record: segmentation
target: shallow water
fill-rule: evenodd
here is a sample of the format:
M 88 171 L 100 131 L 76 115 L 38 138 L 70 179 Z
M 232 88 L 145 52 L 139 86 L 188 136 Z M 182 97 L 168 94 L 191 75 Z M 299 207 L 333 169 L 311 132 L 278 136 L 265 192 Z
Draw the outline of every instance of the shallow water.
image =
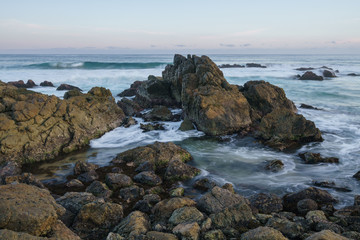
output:
M 84 160 L 106 166 L 116 154 L 131 148 L 159 141 L 173 141 L 188 150 L 194 157 L 192 164 L 203 170 L 201 176 L 207 175 L 219 183 L 232 182 L 238 192 L 248 196 L 258 192 L 270 192 L 281 194 L 298 190 L 312 185 L 313 180 L 324 180 L 333 181 L 339 186 L 346 186 L 352 189 L 351 193 L 328 190 L 340 200 L 339 206 L 346 204 L 352 204 L 354 195 L 360 194 L 360 185 L 351 175 L 359 170 L 360 156 L 360 77 L 351 77 L 346 75 L 353 72 L 360 74 L 360 56 L 348 55 L 209 55 L 218 64 L 245 64 L 251 62 L 260 63 L 268 68 L 255 68 L 222 69 L 227 80 L 231 83 L 241 85 L 250 80 L 264 80 L 283 88 L 289 98 L 298 106 L 302 103 L 309 104 L 324 110 L 318 111 L 299 108 L 299 112 L 308 119 L 314 121 L 323 134 L 324 142 L 308 144 L 297 150 L 289 153 L 278 152 L 255 142 L 251 137 L 241 138 L 234 136 L 228 136 L 228 141 L 219 141 L 209 138 L 203 138 L 203 133 L 197 131 L 183 132 L 177 130 L 181 122 L 165 123 L 166 131 L 158 131 L 143 133 L 139 128 L 140 119 L 138 124 L 127 129 L 120 127 L 91 142 L 89 150 L 69 156 L 60 161 L 41 165 L 35 173 L 42 179 L 54 179 L 63 180 L 66 175 L 70 173 L 73 162 L 78 159 Z M 6 82 L 11 81 L 33 79 L 37 84 L 45 80 L 51 81 L 57 86 L 63 83 L 75 85 L 87 92 L 94 86 L 102 86 L 110 89 L 114 95 L 127 88 L 134 80 L 145 80 L 149 74 L 160 75 L 166 64 L 172 62 L 172 55 L 0 55 L 0 79 Z M 293 69 L 301 67 L 320 67 L 324 65 L 340 71 L 337 78 L 321 81 L 305 81 L 295 80 L 294 75 L 302 73 Z M 337 157 L 341 160 L 338 164 L 304 165 L 297 154 L 304 151 L 319 152 L 323 155 Z M 263 171 L 266 160 L 281 159 L 285 165 L 284 170 L 277 173 Z M 62 97 L 64 93 L 53 88 L 37 87 L 33 90 Z M 91 65 L 85 62 L 97 63 Z

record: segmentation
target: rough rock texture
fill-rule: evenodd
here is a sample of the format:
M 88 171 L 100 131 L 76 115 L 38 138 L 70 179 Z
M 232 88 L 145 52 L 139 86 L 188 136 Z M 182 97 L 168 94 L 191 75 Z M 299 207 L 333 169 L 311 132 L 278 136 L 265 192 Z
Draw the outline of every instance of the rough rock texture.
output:
M 196 202 L 188 198 L 184 197 L 174 197 L 176 198 L 166 199 L 156 204 L 152 210 L 152 212 L 156 217 L 160 218 L 165 219 L 169 218 L 172 214 L 174 210 L 184 207 L 194 207 L 196 204 Z
M 37 85 L 33 82 L 35 81 L 30 80 L 26 81 L 28 82 L 26 83 L 25 84 L 23 80 L 19 80 L 19 81 L 8 82 L 8 84 L 12 85 L 18 88 L 33 88 L 33 87 Z
M 131 213 L 128 216 L 122 220 L 119 225 L 115 227 L 115 231 L 127 239 L 134 239 L 134 237 L 139 235 L 142 234 L 146 234 L 146 233 L 150 228 L 150 224 L 148 216 L 146 214 L 139 211 L 135 211 Z
M 252 206 L 259 210 L 260 213 L 267 214 L 279 212 L 283 210 L 282 199 L 276 195 L 274 194 L 268 194 L 260 193 L 255 195 L 254 195 L 249 199 Z
M 308 71 L 304 73 L 300 78 L 300 80 L 323 80 L 323 77 L 321 76 L 319 76 L 314 73 L 310 71 Z
M 175 235 L 168 233 L 159 232 L 155 231 L 149 231 L 148 233 L 147 231 L 146 238 L 148 240 L 178 240 L 178 239 Z
M 222 231 L 220 230 L 213 230 L 208 232 L 204 235 L 204 239 L 207 240 L 226 240 L 226 238 Z
M 161 106 L 157 105 L 158 106 L 154 106 L 152 110 L 148 113 L 144 115 L 144 119 L 147 121 L 171 121 L 173 118 L 172 112 L 165 106 Z
M 131 84 L 130 88 L 125 90 L 117 95 L 120 97 L 126 97 L 135 96 L 137 91 L 137 90 L 142 83 L 142 81 L 135 81 L 135 82 Z
M 128 176 L 124 174 L 118 173 L 108 173 L 105 178 L 106 184 L 112 189 L 116 190 L 116 189 L 130 186 L 133 184 L 132 179 Z
M 34 186 L 23 184 L 18 184 L 14 185 L 6 185 L 0 186 L 0 228 L 4 228 L 15 231 L 24 232 L 37 236 L 44 235 L 50 232 L 51 228 L 56 222 L 59 215 L 65 214 L 65 209 L 58 205 L 47 190 L 40 189 Z
M 75 86 L 67 84 L 62 84 L 55 90 L 75 90 L 82 91 L 81 89 Z
M 144 171 L 134 176 L 133 178 L 135 182 L 145 184 L 154 186 L 159 185 L 163 182 L 162 181 L 161 178 L 152 171 Z
M 47 240 L 48 238 L 43 237 L 39 237 L 31 235 L 27 233 L 21 232 L 12 231 L 7 229 L 0 229 L 0 240 Z
M 99 181 L 95 181 L 89 185 L 86 189 L 86 192 L 92 193 L 94 196 L 99 197 L 105 198 L 105 199 L 110 197 L 111 196 L 113 192 L 107 187 L 107 185 Z
M 323 230 L 323 231 L 316 233 L 313 234 L 304 240 L 349 240 L 349 239 L 333 232 L 329 230 Z
M 275 160 L 268 161 L 265 166 L 265 170 L 267 170 L 273 172 L 277 172 L 281 171 L 284 167 L 284 163 L 280 160 L 275 159 Z
M 53 83 L 49 81 L 44 81 L 40 83 L 40 86 L 47 87 L 54 87 Z
M 204 218 L 204 216 L 197 208 L 193 207 L 184 207 L 182 208 L 176 209 L 172 214 L 170 218 L 169 217 L 169 222 L 175 225 L 182 223 L 191 222 L 196 222 L 200 223 Z
M 133 116 L 138 114 L 144 109 L 139 104 L 129 99 L 125 98 L 124 98 L 120 100 L 122 101 L 118 101 L 117 104 L 123 111 L 126 116 Z
M 165 180 L 174 181 L 184 181 L 190 179 L 194 177 L 200 173 L 200 170 L 183 162 L 183 161 L 179 159 L 175 159 L 170 161 L 165 173 Z
M 323 76 L 325 77 L 332 78 L 336 77 L 335 71 L 334 73 L 332 70 L 327 70 L 326 68 L 323 72 Z
M 322 157 L 320 153 L 319 153 L 303 152 L 305 153 L 300 153 L 299 155 L 302 160 L 304 160 L 304 163 L 309 164 L 326 163 L 339 163 L 339 159 L 335 157 Z
M 28 162 L 39 161 L 53 158 L 57 156 L 61 153 L 66 153 L 81 148 L 88 144 L 91 139 L 98 137 L 121 124 L 124 117 L 122 110 L 118 108 L 109 90 L 102 88 L 95 87 L 86 94 L 66 100 L 60 100 L 59 98 L 29 91 L 25 89 L 19 89 L 9 85 L 0 84 L 0 161 L 15 160 L 21 162 Z
M 183 223 L 178 225 L 173 229 L 173 233 L 182 238 L 180 239 L 187 240 L 197 240 L 199 239 L 200 227 L 198 224 L 199 223 L 193 222 L 195 223 Z
M 294 222 L 292 222 L 285 218 L 273 217 L 275 218 L 270 218 L 266 224 L 267 227 L 271 227 L 278 230 L 285 236 L 291 239 L 295 239 L 300 238 L 302 234 L 304 231 L 303 227 L 301 225 Z
M 287 238 L 283 236 L 281 232 L 275 229 L 268 227 L 258 227 L 258 228 L 251 230 L 243 234 L 242 233 L 241 240 L 287 240 Z

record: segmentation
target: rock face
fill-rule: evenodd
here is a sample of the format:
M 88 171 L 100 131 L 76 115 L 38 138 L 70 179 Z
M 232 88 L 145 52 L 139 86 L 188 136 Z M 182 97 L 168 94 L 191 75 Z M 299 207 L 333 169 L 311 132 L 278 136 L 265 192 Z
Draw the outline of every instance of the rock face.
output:
M 32 235 L 38 236 L 47 234 L 56 223 L 58 216 L 65 213 L 65 209 L 56 203 L 54 199 L 47 190 L 43 190 L 33 186 L 24 184 L 18 184 L 14 185 L 8 185 L 0 186 L 0 228 L 4 228 L 15 231 L 28 233 Z
M 53 158 L 57 156 L 61 153 L 66 153 L 81 148 L 88 144 L 91 139 L 98 137 L 121 124 L 124 117 L 122 110 L 116 105 L 114 99 L 111 95 L 110 91 L 103 88 L 94 88 L 86 94 L 65 100 L 60 100 L 59 98 L 16 88 L 10 85 L 0 84 L 0 161 L 15 160 L 21 162 L 29 162 L 40 161 Z

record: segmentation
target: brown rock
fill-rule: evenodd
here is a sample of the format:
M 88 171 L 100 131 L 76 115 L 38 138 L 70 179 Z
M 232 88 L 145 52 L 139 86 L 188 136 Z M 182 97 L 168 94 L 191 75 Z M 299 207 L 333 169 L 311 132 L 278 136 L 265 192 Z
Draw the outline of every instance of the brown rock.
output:
M 270 227 L 259 227 L 255 229 L 253 229 L 241 235 L 241 240 L 287 240 L 287 238 L 283 236 L 281 232 L 277 230 Z
M 300 78 L 300 80 L 323 80 L 323 77 L 321 76 L 319 76 L 314 73 L 310 71 L 308 71 L 304 73 Z
M 82 91 L 81 89 L 75 86 L 67 84 L 62 84 L 55 90 L 75 90 Z
M 306 240 L 349 240 L 349 239 L 333 232 L 329 230 L 323 230 L 323 231 L 312 234 L 311 236 L 305 239 Z
M 164 219 L 168 219 L 172 214 L 174 210 L 187 206 L 192 207 L 196 205 L 196 202 L 188 198 L 184 197 L 174 197 L 176 198 L 166 199 L 156 204 L 152 210 L 152 212 L 156 217 Z
M 53 83 L 49 81 L 44 81 L 40 83 L 40 86 L 47 87 L 54 87 Z

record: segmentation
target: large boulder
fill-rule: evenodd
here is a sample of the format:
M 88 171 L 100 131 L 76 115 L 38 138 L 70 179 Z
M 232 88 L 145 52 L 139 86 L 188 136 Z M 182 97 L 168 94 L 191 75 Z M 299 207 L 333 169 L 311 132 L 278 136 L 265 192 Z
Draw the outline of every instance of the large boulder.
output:
M 314 73 L 310 71 L 305 72 L 299 79 L 302 80 L 316 80 L 320 81 L 324 79 L 323 78 L 322 76 L 319 76 Z
M 324 230 L 320 232 L 318 232 L 313 234 L 304 240 L 349 240 L 349 238 L 344 237 L 329 230 Z
M 53 158 L 62 153 L 67 153 L 71 151 L 79 149 L 87 145 L 91 139 L 98 137 L 108 131 L 120 126 L 124 118 L 124 114 L 120 108 L 116 105 L 115 101 L 110 92 L 103 88 L 93 88 L 89 93 L 63 100 L 56 97 L 33 92 L 4 84 L 0 84 L 0 162 L 15 159 L 19 162 L 29 162 L 40 161 Z
M 157 218 L 166 219 L 168 219 L 172 214 L 174 210 L 185 207 L 194 207 L 196 204 L 196 202 L 188 198 L 184 197 L 174 197 L 176 198 L 166 199 L 164 200 L 159 202 L 153 207 L 152 212 Z
M 146 214 L 139 211 L 133 211 L 125 218 L 120 222 L 120 224 L 115 227 L 115 231 L 127 239 L 135 239 L 136 237 L 147 233 L 147 232 L 150 228 L 150 223 L 149 218 Z
M 242 233 L 241 240 L 287 240 L 287 238 L 283 236 L 281 232 L 277 230 L 270 227 L 259 227 L 255 229 L 253 229 L 251 230 L 243 234 Z
M 260 193 L 250 197 L 250 202 L 252 207 L 254 207 L 259 210 L 259 213 L 268 214 L 279 212 L 283 210 L 282 199 L 276 195 L 274 194 L 268 194 Z
M 51 231 L 52 227 L 56 224 L 58 217 L 65 213 L 65 209 L 56 203 L 54 199 L 47 190 L 41 189 L 34 186 L 23 184 L 16 184 L 14 185 L 6 185 L 0 186 L 0 229 L 4 228 L 15 231 L 22 232 L 37 236 L 45 235 Z

